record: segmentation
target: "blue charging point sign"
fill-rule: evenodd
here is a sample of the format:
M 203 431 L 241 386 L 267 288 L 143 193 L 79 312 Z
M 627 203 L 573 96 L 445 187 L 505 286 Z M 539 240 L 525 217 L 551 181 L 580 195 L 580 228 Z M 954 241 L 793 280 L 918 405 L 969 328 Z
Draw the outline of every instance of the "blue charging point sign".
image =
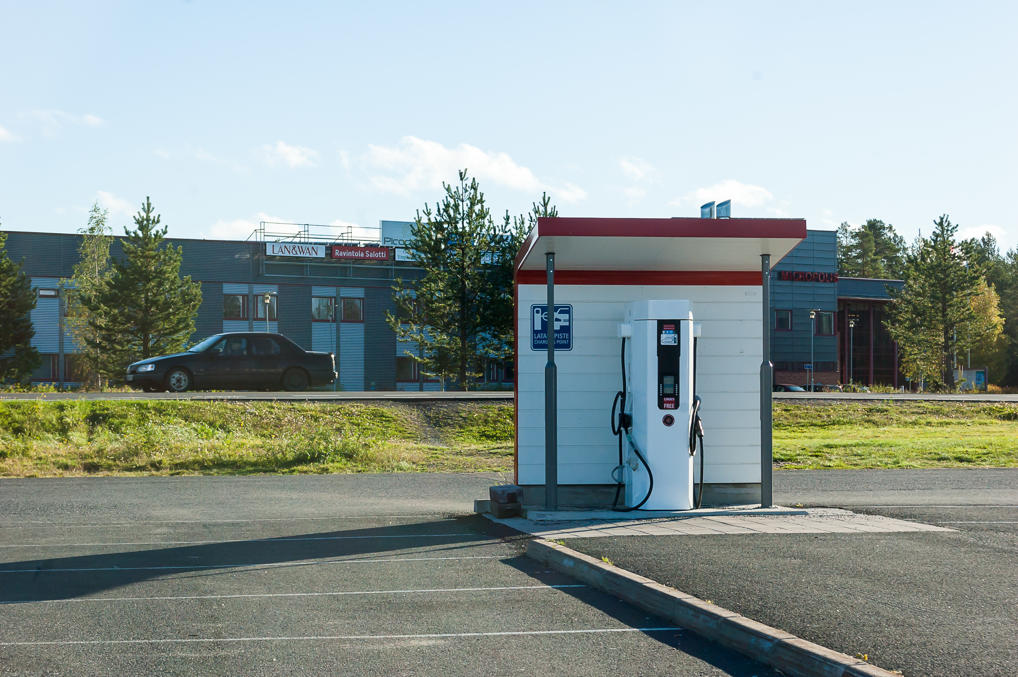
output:
M 570 304 L 556 304 L 554 315 L 554 346 L 556 351 L 560 350 L 569 351 L 572 347 L 573 308 Z M 531 350 L 548 350 L 548 317 L 547 304 L 536 304 L 531 306 Z

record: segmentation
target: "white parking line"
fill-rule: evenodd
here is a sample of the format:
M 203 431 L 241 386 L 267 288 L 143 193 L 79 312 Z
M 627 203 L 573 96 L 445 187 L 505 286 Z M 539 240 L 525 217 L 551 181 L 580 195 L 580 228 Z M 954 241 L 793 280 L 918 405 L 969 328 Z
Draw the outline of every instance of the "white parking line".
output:
M 938 524 L 1018 524 L 1018 521 L 1005 521 L 951 521 L 935 522 Z
M 0 548 L 38 548 L 61 547 L 110 547 L 114 546 L 197 545 L 236 543 L 298 542 L 307 541 L 331 541 L 350 540 L 412 538 L 435 538 L 466 537 L 477 538 L 479 534 L 460 532 L 459 533 L 366 535 L 342 536 L 277 537 L 241 539 L 220 539 L 177 541 L 117 542 L 38 544 L 0 544 Z M 488 542 L 497 542 L 492 539 L 484 539 Z
M 142 524 L 231 524 L 273 522 L 349 520 L 358 519 L 405 519 L 410 520 L 409 524 L 419 523 L 419 517 L 437 517 L 447 521 L 449 513 L 416 513 L 412 515 L 402 514 L 380 515 L 333 515 L 321 517 L 263 518 L 239 519 L 162 520 L 140 520 L 132 522 L 115 522 L 91 524 L 87 523 L 36 521 L 27 520 L 14 524 L 0 524 L 0 529 L 16 529 L 33 528 L 41 526 L 56 527 L 102 528 L 122 526 L 132 527 Z
M 508 586 L 490 587 L 415 589 L 316 592 L 300 593 L 215 594 L 211 595 L 175 596 L 102 597 L 36 600 L 0 600 L 0 604 L 18 604 L 104 602 L 149 601 L 198 600 L 225 599 L 272 598 L 317 597 L 342 596 L 440 593 L 455 592 L 487 592 L 552 590 L 586 588 L 585 584 L 563 584 L 557 585 Z
M 223 643 L 280 641 L 405 640 L 443 639 L 491 637 L 624 633 L 681 632 L 682 628 L 671 626 L 662 627 L 618 628 L 602 628 L 559 630 L 510 631 L 424 634 L 354 635 L 290 636 L 215 638 L 176 638 L 154 639 L 100 640 L 64 640 L 0 642 L 2 647 L 27 646 L 82 645 L 162 644 Z
M 937 504 L 876 504 L 872 505 L 858 505 L 848 506 L 851 508 L 936 508 L 969 509 L 1000 508 L 1007 509 L 1018 509 L 1018 505 L 992 504 L 971 504 L 959 505 Z
M 236 569 L 253 569 L 336 564 L 356 564 L 406 562 L 450 561 L 490 559 L 503 559 L 510 554 L 485 556 L 463 556 L 404 558 L 356 559 L 342 559 L 271 563 L 241 563 L 210 565 L 174 565 L 125 567 L 121 566 L 103 567 L 56 568 L 46 569 L 40 568 L 18 569 L 0 569 L 0 574 L 37 574 L 74 572 L 125 571 L 162 571 L 183 570 Z

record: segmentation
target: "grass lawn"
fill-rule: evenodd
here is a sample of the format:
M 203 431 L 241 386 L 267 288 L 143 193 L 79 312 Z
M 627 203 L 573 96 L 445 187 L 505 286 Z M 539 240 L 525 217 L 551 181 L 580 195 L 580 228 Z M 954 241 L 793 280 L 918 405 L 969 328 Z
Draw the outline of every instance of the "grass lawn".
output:
M 368 472 L 511 472 L 513 456 L 512 404 L 417 403 L 404 404 L 154 401 L 0 401 L 0 477 L 114 474 L 136 475 Z M 775 403 L 774 409 L 774 459 L 777 468 L 897 468 L 1018 466 L 1018 404 L 897 402 Z
M 777 468 L 815 469 L 834 468 L 1018 467 L 1018 404 L 957 403 L 901 401 L 897 402 L 868 402 L 806 403 L 774 402 L 774 461 Z
M 0 401 L 0 477 L 125 474 L 132 475 L 375 472 L 435 471 L 440 472 L 504 471 L 513 467 L 512 405 L 473 404 L 408 406 L 398 404 L 370 405 L 352 403 L 207 402 L 203 401 Z

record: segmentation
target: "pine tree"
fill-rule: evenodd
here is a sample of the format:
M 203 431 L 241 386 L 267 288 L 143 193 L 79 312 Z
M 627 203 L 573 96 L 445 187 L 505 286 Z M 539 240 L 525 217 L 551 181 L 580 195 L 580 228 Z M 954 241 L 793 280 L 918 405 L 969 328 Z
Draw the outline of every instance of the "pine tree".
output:
M 37 296 L 29 278 L 22 269 L 22 265 L 11 260 L 6 249 L 7 234 L 0 232 L 0 383 L 10 380 L 28 382 L 31 372 L 42 362 L 38 352 L 31 344 L 31 340 L 35 333 L 29 313 L 36 307 Z
M 895 295 L 886 325 L 891 336 L 898 343 L 903 371 L 913 379 L 925 378 L 932 387 L 955 388 L 954 359 L 957 352 L 973 341 L 981 340 L 985 330 L 973 305 L 973 299 L 979 294 L 981 277 L 975 267 L 969 264 L 954 239 L 958 227 L 951 223 L 947 215 L 942 215 L 934 224 L 934 230 L 930 238 L 919 238 L 907 258 L 904 289 Z
M 107 223 L 108 211 L 103 209 L 96 203 L 91 208 L 87 226 L 81 229 L 82 237 L 78 252 L 80 261 L 74 266 L 71 279 L 63 281 L 66 288 L 66 318 L 68 329 L 78 346 L 77 361 L 79 374 L 88 386 L 102 387 L 102 378 L 119 377 L 122 367 L 114 362 L 102 349 L 99 332 L 93 328 L 92 324 L 103 325 L 106 317 L 93 317 L 83 299 L 95 297 L 104 287 L 111 274 L 110 249 L 112 241 L 111 230 Z
M 399 278 L 393 282 L 394 297 L 399 313 L 387 318 L 398 339 L 415 343 L 421 347 L 420 355 L 412 355 L 424 373 L 439 378 L 444 384 L 454 382 L 459 388 L 468 389 L 472 380 L 480 376 L 483 359 L 482 345 L 487 339 L 485 333 L 489 332 L 487 306 L 492 297 L 490 268 L 492 252 L 496 249 L 497 237 L 490 213 L 476 179 L 468 179 L 467 170 L 460 170 L 458 185 L 443 184 L 445 197 L 432 208 L 427 205 L 418 213 L 412 226 L 409 247 L 413 261 L 424 270 L 424 276 L 411 287 Z
M 900 279 L 903 272 L 906 247 L 904 239 L 895 232 L 892 226 L 878 219 L 869 219 L 862 225 L 855 229 L 847 223 L 842 223 L 838 229 L 838 258 L 840 274 L 853 277 L 884 278 Z
M 546 193 L 542 193 L 541 201 L 533 203 L 529 212 L 525 215 L 511 216 L 506 210 L 501 228 L 496 234 L 496 245 L 491 270 L 493 290 L 491 300 L 487 307 L 487 322 L 491 328 L 491 340 L 487 352 L 492 358 L 505 360 L 513 357 L 514 313 L 513 285 L 515 270 L 515 259 L 527 235 L 537 224 L 537 218 L 558 216 L 558 210 Z
M 180 275 L 181 249 L 167 245 L 164 240 L 167 229 L 159 226 L 161 220 L 148 198 L 134 219 L 135 230 L 125 229 L 125 238 L 122 242 L 124 260 L 114 261 L 112 272 L 95 294 L 81 297 L 89 316 L 89 328 L 96 333 L 99 349 L 119 369 L 115 376 L 119 379 L 127 365 L 135 360 L 181 351 L 194 331 L 194 318 L 201 301 L 200 284 Z

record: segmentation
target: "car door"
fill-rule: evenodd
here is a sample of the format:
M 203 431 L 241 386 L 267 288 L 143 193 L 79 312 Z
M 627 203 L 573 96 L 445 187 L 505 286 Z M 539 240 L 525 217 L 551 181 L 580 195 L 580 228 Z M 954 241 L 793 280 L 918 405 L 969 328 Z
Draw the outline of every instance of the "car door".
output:
M 227 336 L 209 349 L 210 359 L 206 372 L 206 386 L 213 388 L 228 388 L 243 387 L 249 379 L 246 375 L 248 358 L 247 351 L 248 338 L 242 336 Z
M 276 388 L 280 387 L 283 371 L 285 366 L 280 343 L 270 336 L 255 336 L 249 341 L 251 382 L 252 387 L 259 387 Z

